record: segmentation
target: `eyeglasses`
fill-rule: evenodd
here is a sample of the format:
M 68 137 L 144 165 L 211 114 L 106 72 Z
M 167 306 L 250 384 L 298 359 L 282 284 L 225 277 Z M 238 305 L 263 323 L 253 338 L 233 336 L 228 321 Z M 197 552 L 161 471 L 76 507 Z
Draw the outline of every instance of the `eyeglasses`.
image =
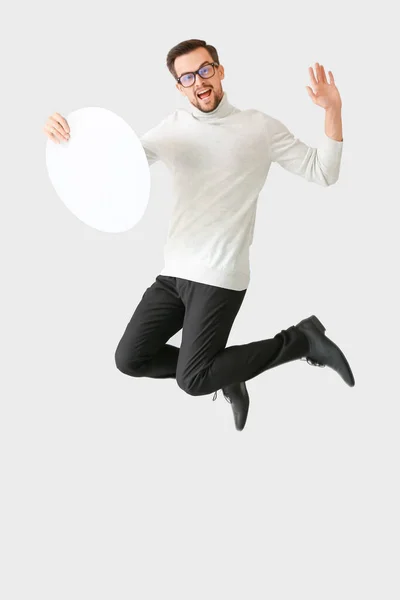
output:
M 213 62 L 200 67 L 197 71 L 193 72 L 186 73 L 180 76 L 176 81 L 184 87 L 189 87 L 193 85 L 195 81 L 196 75 L 197 73 L 204 79 L 210 78 L 214 75 L 215 71 L 215 66 L 218 66 L 218 63 Z

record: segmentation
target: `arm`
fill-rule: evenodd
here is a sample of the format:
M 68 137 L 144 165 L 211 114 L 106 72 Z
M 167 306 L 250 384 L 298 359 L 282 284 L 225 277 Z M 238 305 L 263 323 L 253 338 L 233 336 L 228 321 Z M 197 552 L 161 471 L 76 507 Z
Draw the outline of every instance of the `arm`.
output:
M 170 126 L 174 119 L 175 113 L 172 113 L 166 117 L 154 127 L 149 130 L 139 138 L 145 152 L 149 166 L 160 160 L 164 161 L 168 165 L 170 157 L 171 148 L 170 137 Z
M 334 140 L 342 142 L 343 141 L 342 124 L 341 108 L 336 108 L 334 107 L 326 109 L 325 114 L 325 134 Z
M 271 161 L 276 162 L 288 171 L 300 176 L 311 182 L 326 186 L 331 185 L 337 181 L 339 176 L 343 142 L 332 139 L 325 131 L 323 138 L 317 148 L 311 147 L 306 144 L 302 141 L 294 136 L 292 132 L 280 121 L 269 116 L 267 124 L 268 127 L 271 157 Z
M 326 186 L 331 185 L 337 181 L 339 176 L 343 142 L 341 111 L 342 103 L 332 72 L 328 71 L 330 78 L 329 83 L 322 65 L 315 63 L 315 75 L 311 66 L 309 70 L 312 87 L 306 86 L 309 95 L 315 104 L 325 109 L 325 127 L 324 136 L 318 148 L 311 148 L 293 136 L 285 126 L 276 119 L 272 119 L 271 134 L 271 159 L 279 163 L 286 169 L 304 177 L 308 180 Z
M 149 167 L 160 159 L 159 155 L 157 151 L 157 148 L 153 134 L 153 130 L 150 130 L 144 134 L 139 138 L 145 152 Z

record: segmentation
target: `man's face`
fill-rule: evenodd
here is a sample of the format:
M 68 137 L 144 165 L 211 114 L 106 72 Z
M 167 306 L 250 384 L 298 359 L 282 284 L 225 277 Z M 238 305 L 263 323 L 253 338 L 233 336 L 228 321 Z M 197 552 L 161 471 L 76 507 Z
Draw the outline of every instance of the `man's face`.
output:
M 204 112 L 209 112 L 214 110 L 219 104 L 224 93 L 222 87 L 221 82 L 224 77 L 224 68 L 220 65 L 215 67 L 215 74 L 210 78 L 203 79 L 197 72 L 193 85 L 189 87 L 185 87 L 179 83 L 176 83 L 176 87 L 182 94 L 188 98 L 192 105 Z M 208 51 L 204 48 L 200 47 L 189 53 L 175 59 L 174 66 L 178 77 L 187 72 L 194 72 L 205 64 L 214 62 Z M 202 99 L 198 96 L 198 91 L 211 89 L 211 93 L 208 98 Z

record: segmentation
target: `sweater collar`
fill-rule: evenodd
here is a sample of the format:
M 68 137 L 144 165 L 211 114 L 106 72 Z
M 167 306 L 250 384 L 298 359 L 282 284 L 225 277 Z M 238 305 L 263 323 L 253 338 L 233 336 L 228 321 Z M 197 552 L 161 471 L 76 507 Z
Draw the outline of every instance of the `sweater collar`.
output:
M 238 111 L 228 100 L 227 93 L 224 91 L 223 95 L 219 104 L 213 111 L 208 112 L 204 112 L 199 109 L 195 106 L 191 104 L 191 113 L 196 120 L 207 121 L 219 120 L 219 119 L 227 116 L 232 113 Z

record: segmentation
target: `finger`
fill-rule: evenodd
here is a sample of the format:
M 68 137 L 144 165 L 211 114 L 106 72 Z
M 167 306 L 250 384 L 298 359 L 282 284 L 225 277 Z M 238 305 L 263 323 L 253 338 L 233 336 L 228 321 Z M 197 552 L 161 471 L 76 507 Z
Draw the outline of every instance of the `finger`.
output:
M 331 71 L 328 71 L 329 77 L 330 79 L 330 83 L 334 84 L 335 82 L 334 77 Z
M 66 139 L 63 134 L 58 131 L 54 125 L 50 122 L 48 122 L 45 127 L 44 130 L 45 132 L 51 140 L 56 142 L 59 143 L 66 140 Z
M 315 66 L 316 74 L 318 82 L 319 83 L 323 83 L 324 81 L 323 76 L 324 78 L 323 68 L 321 64 L 317 62 L 316 61 Z
M 317 85 L 317 81 L 315 77 L 314 72 L 312 67 L 309 67 L 309 73 L 311 81 L 311 83 L 315 86 Z
M 43 129 L 44 132 L 49 139 L 54 142 L 60 143 L 58 139 L 54 136 L 51 130 L 52 126 L 49 125 L 49 120 L 45 125 Z
M 315 69 L 317 82 L 319 82 L 321 81 L 320 74 L 320 67 L 318 62 L 316 62 L 315 65 Z
M 59 132 L 67 138 L 70 136 L 68 123 L 64 120 L 68 128 L 68 132 L 60 119 L 57 117 L 51 116 L 53 117 L 49 117 L 48 123 L 52 126 Z M 58 115 L 58 112 L 54 114 Z
M 51 117 L 50 116 L 48 123 L 50 128 L 54 128 L 57 132 L 63 136 L 63 138 L 68 140 L 70 136 L 70 134 L 66 132 L 63 128 L 63 126 L 59 124 L 56 120 Z
M 44 127 L 44 131 L 46 135 L 49 139 L 55 143 L 60 144 L 61 142 L 50 132 L 45 128 Z
M 306 86 L 307 91 L 309 95 L 313 101 L 314 103 L 316 97 L 312 89 L 308 86 Z
M 69 133 L 70 133 L 70 129 L 68 123 L 64 117 L 58 113 L 57 112 L 50 118 L 52 118 L 57 122 L 61 124 L 66 132 Z
M 320 78 L 323 83 L 327 83 L 327 80 L 325 71 L 323 65 L 320 65 Z

